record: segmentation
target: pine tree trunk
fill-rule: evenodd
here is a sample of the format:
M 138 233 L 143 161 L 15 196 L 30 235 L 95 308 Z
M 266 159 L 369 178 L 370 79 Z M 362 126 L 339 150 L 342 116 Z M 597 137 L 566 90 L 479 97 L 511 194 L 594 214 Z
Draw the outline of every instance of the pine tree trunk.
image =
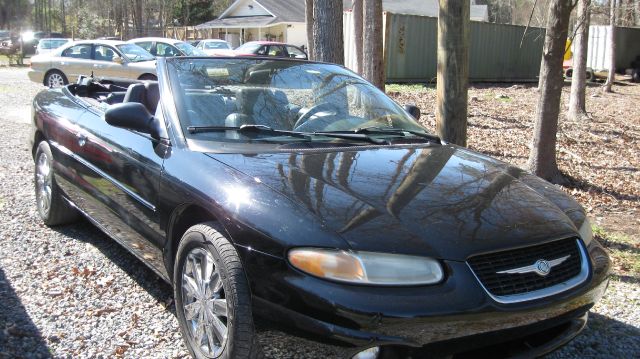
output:
M 307 52 L 309 60 L 315 60 L 315 57 L 313 43 L 313 26 L 314 22 L 313 11 L 313 0 L 305 0 L 305 18 L 306 24 L 307 46 Z
M 609 61 L 610 63 L 608 76 L 604 88 L 605 92 L 613 92 L 612 87 L 613 83 L 615 80 L 615 69 L 616 71 L 615 62 L 616 58 L 615 54 L 616 50 L 616 43 L 615 39 L 616 33 L 616 0 L 610 0 L 610 19 L 609 42 Z
M 469 48 L 469 28 L 470 6 L 469 0 L 439 0 L 437 63 L 437 93 L 436 116 L 436 130 L 441 139 L 466 147 L 467 127 L 468 70 L 469 62 L 468 54 Z
M 563 183 L 563 178 L 558 169 L 556 159 L 556 149 L 558 121 L 562 88 L 564 83 L 562 68 L 563 58 L 565 51 L 569 20 L 573 4 L 572 0 L 550 0 L 547 16 L 547 26 L 540 73 L 539 97 L 535 113 L 535 124 L 530 156 L 528 160 L 528 167 L 533 174 L 555 183 Z
M 385 77 L 383 60 L 382 17 L 382 0 L 363 0 L 363 27 L 362 76 L 377 87 L 384 91 L 385 81 Z
M 573 68 L 573 74 L 572 78 L 568 117 L 573 120 L 579 120 L 587 116 L 586 109 L 586 100 L 585 102 L 586 91 L 587 55 L 588 47 L 590 12 L 589 8 L 590 4 L 590 0 L 578 0 L 577 21 L 577 29 L 574 41 Z
M 313 36 L 314 60 L 340 64 L 344 64 L 343 16 L 343 5 L 342 0 L 314 0 L 313 5 L 313 13 L 314 17 L 313 28 Z
M 352 7 L 354 34 L 354 38 L 356 61 L 356 68 L 354 69 L 357 73 L 362 74 L 363 72 L 363 0 L 353 0 Z

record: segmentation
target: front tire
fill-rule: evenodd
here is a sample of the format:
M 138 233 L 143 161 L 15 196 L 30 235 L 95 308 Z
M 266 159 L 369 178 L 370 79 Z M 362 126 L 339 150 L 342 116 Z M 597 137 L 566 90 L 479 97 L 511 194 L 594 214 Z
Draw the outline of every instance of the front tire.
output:
M 238 255 L 234 247 L 224 236 L 216 223 L 211 222 L 192 226 L 182 237 L 177 251 L 173 277 L 176 311 L 182 335 L 192 356 L 196 358 L 253 358 L 260 357 L 258 348 L 254 345 L 254 334 L 249 285 Z
M 35 159 L 35 189 L 37 209 L 40 217 L 46 225 L 52 226 L 71 223 L 77 220 L 79 216 L 78 211 L 74 208 L 63 198 L 62 191 L 57 185 L 53 173 L 53 157 L 49 146 L 46 141 L 42 141 L 37 147 Z

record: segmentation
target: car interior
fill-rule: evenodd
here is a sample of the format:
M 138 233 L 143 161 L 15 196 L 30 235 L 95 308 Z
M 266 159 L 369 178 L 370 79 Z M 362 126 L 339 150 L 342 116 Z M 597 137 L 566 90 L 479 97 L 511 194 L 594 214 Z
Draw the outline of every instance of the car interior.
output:
M 207 91 L 187 90 L 183 99 L 187 103 L 177 107 L 185 112 L 180 114 L 186 121 L 188 126 L 240 126 L 244 124 L 261 124 L 276 128 L 291 128 L 298 117 L 302 107 L 291 104 L 283 91 L 270 88 L 266 85 L 270 82 L 268 71 L 253 71 L 247 75 L 246 83 L 252 85 L 237 88 L 233 90 L 214 93 Z M 158 81 L 140 81 L 124 86 L 97 80 L 91 77 L 81 76 L 76 84 L 70 85 L 69 89 L 73 94 L 94 105 L 106 109 L 111 105 L 120 103 L 135 102 L 143 104 L 151 114 L 155 114 L 160 98 Z

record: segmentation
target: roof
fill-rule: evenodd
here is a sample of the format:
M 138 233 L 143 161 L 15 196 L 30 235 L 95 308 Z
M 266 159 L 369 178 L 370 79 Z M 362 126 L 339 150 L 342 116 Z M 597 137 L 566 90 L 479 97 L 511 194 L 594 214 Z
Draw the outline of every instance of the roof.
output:
M 266 27 L 280 23 L 305 22 L 305 0 L 252 0 L 266 10 L 271 15 L 249 16 L 230 16 L 231 13 L 244 3 L 245 5 L 247 0 L 236 0 L 221 14 L 219 18 L 196 26 L 196 29 L 217 28 Z M 438 0 L 383 0 L 383 10 L 391 13 L 430 16 L 437 17 L 439 8 Z M 487 14 L 487 5 L 471 5 L 470 13 L 473 20 L 486 20 Z M 350 11 L 352 7 L 353 0 L 343 0 L 343 10 Z M 475 4 L 475 0 L 471 3 Z
M 232 28 L 255 27 L 265 27 L 280 23 L 305 22 L 305 0 L 252 0 L 261 6 L 271 15 L 257 16 L 242 16 L 234 17 L 229 15 L 232 9 L 238 6 L 245 0 L 237 0 L 223 12 L 219 18 L 196 26 L 196 29 L 211 28 Z
M 99 40 L 95 39 L 97 40 L 78 40 L 72 43 L 73 45 L 82 44 L 98 44 L 114 46 L 117 45 L 123 44 L 127 43 L 125 41 L 115 40 Z

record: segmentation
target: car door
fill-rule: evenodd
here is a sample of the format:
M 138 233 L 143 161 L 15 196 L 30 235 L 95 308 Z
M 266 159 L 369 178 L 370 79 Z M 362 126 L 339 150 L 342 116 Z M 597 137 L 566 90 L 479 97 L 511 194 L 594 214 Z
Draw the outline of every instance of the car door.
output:
M 284 46 L 280 45 L 270 45 L 268 50 L 268 54 L 267 55 L 271 57 L 287 57 L 287 54 L 285 49 Z
M 69 82 L 75 82 L 80 75 L 89 76 L 93 70 L 93 62 L 91 54 L 92 52 L 92 44 L 77 44 L 66 49 L 62 52 L 61 56 L 53 61 L 52 66 L 63 71 Z
M 126 64 L 120 63 L 114 61 L 114 56 L 118 56 L 124 61 L 124 57 L 114 48 L 108 45 L 96 44 L 93 48 L 93 57 L 94 61 L 93 68 L 94 77 L 109 79 L 115 81 L 126 81 L 129 77 L 128 70 Z
M 165 276 L 161 248 L 164 237 L 160 228 L 157 207 L 157 193 L 166 145 L 153 140 L 147 135 L 134 131 L 111 126 L 104 121 L 104 112 L 91 106 L 88 111 L 93 116 L 86 116 L 77 121 L 78 135 L 81 145 L 77 152 L 82 168 L 81 173 L 83 190 L 89 199 L 85 201 L 86 212 L 104 229 L 139 257 L 150 263 L 159 274 Z
M 307 59 L 307 54 L 299 48 L 295 46 L 291 45 L 287 45 L 286 48 L 288 57 L 292 58 L 301 59 Z
M 155 49 L 156 52 L 156 56 L 167 57 L 169 57 L 182 56 L 182 52 L 179 49 L 172 45 L 167 43 L 161 42 L 156 42 Z

